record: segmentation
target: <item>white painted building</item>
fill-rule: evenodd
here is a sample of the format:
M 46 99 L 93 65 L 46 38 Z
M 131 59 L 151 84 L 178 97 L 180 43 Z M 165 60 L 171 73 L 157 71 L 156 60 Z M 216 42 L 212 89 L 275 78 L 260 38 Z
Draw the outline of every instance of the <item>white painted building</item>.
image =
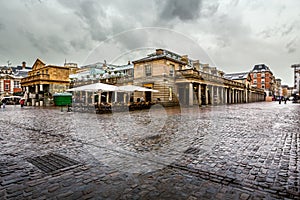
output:
M 298 94 L 299 96 L 300 94 L 299 95 L 300 91 L 300 64 L 295 64 L 290 67 L 294 68 L 294 92 Z

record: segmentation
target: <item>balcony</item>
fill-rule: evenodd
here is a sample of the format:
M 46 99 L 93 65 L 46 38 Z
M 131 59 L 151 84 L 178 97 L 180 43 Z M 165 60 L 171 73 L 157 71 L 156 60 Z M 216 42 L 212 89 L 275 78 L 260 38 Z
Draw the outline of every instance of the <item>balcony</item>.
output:
M 176 77 L 179 78 L 183 77 L 184 78 L 200 78 L 200 76 L 199 71 L 192 69 L 186 69 L 182 70 L 176 70 Z
M 50 75 L 48 74 L 41 74 L 37 75 L 34 75 L 26 77 L 21 80 L 21 84 L 28 83 L 28 82 L 41 81 L 48 81 L 50 79 Z

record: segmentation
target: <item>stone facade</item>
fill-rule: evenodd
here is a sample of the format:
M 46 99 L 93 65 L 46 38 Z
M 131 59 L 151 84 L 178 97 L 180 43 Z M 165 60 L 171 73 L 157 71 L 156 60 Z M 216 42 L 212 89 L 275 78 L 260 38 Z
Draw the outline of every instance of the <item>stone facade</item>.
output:
M 264 100 L 264 95 L 262 90 L 258 89 L 252 89 L 249 84 L 247 86 L 245 83 L 224 78 L 224 73 L 215 67 L 210 67 L 209 65 L 200 63 L 198 60 L 190 60 L 187 55 L 181 56 L 175 53 L 162 49 L 157 49 L 155 53 L 151 54 L 144 58 L 134 61 L 134 84 L 160 91 L 158 93 L 146 92 L 136 92 L 134 96 L 135 99 L 142 97 L 147 101 L 156 101 L 165 106 L 179 105 L 185 105 L 190 106 L 195 105 L 199 105 L 235 103 L 239 103 Z
M 38 58 L 33 65 L 32 70 L 29 72 L 27 77 L 21 80 L 21 84 L 23 89 L 28 95 L 27 97 L 31 103 L 31 104 L 35 104 L 35 102 L 48 101 L 51 97 L 52 94 L 62 92 L 69 88 L 70 83 L 69 78 L 70 68 L 67 66 L 63 66 L 47 65 Z

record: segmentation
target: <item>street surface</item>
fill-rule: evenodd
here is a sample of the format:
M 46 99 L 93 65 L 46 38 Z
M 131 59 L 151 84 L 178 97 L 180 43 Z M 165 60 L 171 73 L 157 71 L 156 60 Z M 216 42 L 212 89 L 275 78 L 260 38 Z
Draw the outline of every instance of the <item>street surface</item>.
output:
M 98 115 L 91 113 L 68 112 L 59 108 L 46 108 L 24 107 L 10 105 L 0 109 L 0 199 L 190 199 L 300 199 L 300 104 L 278 104 L 278 101 L 257 103 L 187 108 L 164 108 L 157 106 L 149 110 Z

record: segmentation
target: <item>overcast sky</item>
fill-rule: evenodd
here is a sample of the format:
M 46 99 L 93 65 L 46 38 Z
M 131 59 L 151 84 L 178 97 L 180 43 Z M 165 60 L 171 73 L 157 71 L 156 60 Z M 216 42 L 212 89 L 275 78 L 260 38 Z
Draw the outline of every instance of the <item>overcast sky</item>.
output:
M 16 0 L 6 1 L 2 0 L 0 4 L 0 65 L 7 65 L 8 60 L 14 65 L 19 65 L 25 60 L 30 67 L 38 57 L 48 64 L 63 65 L 65 59 L 69 62 L 75 62 L 81 65 L 104 60 L 114 63 L 137 59 L 158 48 L 164 48 L 182 55 L 187 54 L 191 58 L 215 65 L 226 73 L 250 71 L 255 63 L 266 63 L 277 78 L 281 78 L 284 84 L 293 85 L 293 72 L 290 66 L 296 63 L 300 63 L 300 0 L 294 0 L 200 0 L 81 0 Z

